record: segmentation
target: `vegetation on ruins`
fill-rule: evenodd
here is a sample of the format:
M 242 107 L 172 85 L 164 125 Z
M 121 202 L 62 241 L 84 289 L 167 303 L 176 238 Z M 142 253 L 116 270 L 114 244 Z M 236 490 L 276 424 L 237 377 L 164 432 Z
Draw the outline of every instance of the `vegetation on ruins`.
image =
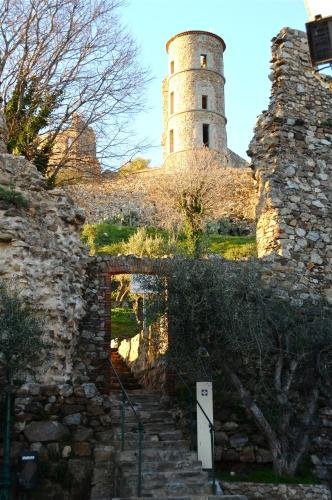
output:
M 22 369 L 26 369 L 39 353 L 45 352 L 47 346 L 44 337 L 44 327 L 40 319 L 36 316 L 36 312 L 28 305 L 24 301 L 19 292 L 15 291 L 7 286 L 2 282 L 0 282 L 0 366 L 13 372 Z
M 47 175 L 49 159 L 58 134 L 67 129 L 76 114 L 83 118 L 86 127 L 92 126 L 97 134 L 99 146 L 98 157 L 104 163 L 133 156 L 138 147 L 133 144 L 130 126 L 133 114 L 142 109 L 142 90 L 147 80 L 147 74 L 137 63 L 137 48 L 131 36 L 121 24 L 118 13 L 123 0 L 60 0 L 56 2 L 40 0 L 3 0 L 0 9 L 0 43 L 1 57 L 0 66 L 1 96 L 8 126 L 8 149 L 11 153 L 24 156 L 35 163 L 40 172 Z M 62 151 L 64 152 L 49 177 L 52 186 L 59 172 L 68 165 L 71 148 L 75 148 L 75 141 Z
M 279 298 L 272 291 L 262 287 L 260 277 L 254 266 L 249 262 L 244 266 L 234 262 L 222 265 L 209 261 L 190 260 L 186 261 L 175 259 L 167 284 L 167 301 L 162 293 L 150 305 L 150 314 L 153 318 L 156 311 L 167 311 L 171 340 L 168 353 L 169 361 L 193 380 L 212 378 L 219 383 L 227 384 L 234 389 L 240 402 L 265 437 L 270 449 L 276 474 L 294 475 L 305 456 L 308 449 L 310 434 L 317 414 L 320 395 L 327 394 L 331 391 L 332 375 L 332 311 L 330 306 L 322 300 L 314 303 L 308 301 L 301 305 Z
M 182 233 L 175 235 L 169 231 L 152 228 L 138 228 L 130 226 L 123 226 L 116 224 L 112 224 L 103 222 L 98 224 L 86 224 L 82 234 L 82 239 L 84 243 L 88 244 L 91 254 L 100 253 L 104 253 L 112 255 L 117 255 L 122 254 L 127 255 L 132 254 L 138 256 L 146 256 L 155 257 L 167 255 L 188 255 L 186 236 Z M 206 253 L 220 255 L 227 259 L 235 260 L 238 259 L 245 259 L 256 256 L 256 245 L 254 236 L 236 236 L 225 234 L 205 233 L 204 236 L 206 244 Z
M 188 242 L 188 252 L 196 258 L 198 258 L 204 254 L 204 235 L 205 223 L 207 219 L 213 212 L 213 208 L 220 194 L 217 180 L 220 174 L 218 159 L 215 153 L 207 148 L 196 148 L 186 154 L 182 163 L 177 163 L 175 170 L 170 169 L 163 174 L 161 183 L 156 187 L 156 191 L 170 203 L 180 216 Z
M 14 205 L 18 207 L 22 207 L 27 208 L 29 207 L 29 203 L 24 196 L 20 193 L 14 190 L 14 186 L 12 185 L 9 190 L 4 188 L 0 186 L 0 200 Z
M 147 170 L 149 167 L 151 160 L 140 157 L 137 157 L 132 160 L 126 163 L 120 167 L 119 172 L 120 175 L 124 176 L 141 172 Z
M 0 281 L 0 370 L 1 378 L 5 380 L 5 387 L 1 399 L 3 398 L 4 406 L 2 433 L 3 443 L 1 483 L 1 498 L 11 498 L 11 469 L 10 465 L 11 433 L 11 412 L 12 396 L 11 392 L 13 376 L 23 369 L 26 374 L 32 364 L 37 364 L 39 356 L 46 353 L 47 345 L 44 338 L 44 329 L 41 321 L 37 319 L 35 311 L 27 305 L 17 291 L 9 288 L 4 282 Z

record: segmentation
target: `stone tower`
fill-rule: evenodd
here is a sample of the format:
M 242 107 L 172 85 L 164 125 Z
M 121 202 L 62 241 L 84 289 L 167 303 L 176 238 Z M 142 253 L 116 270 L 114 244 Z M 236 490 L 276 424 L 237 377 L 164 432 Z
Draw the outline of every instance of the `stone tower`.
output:
M 193 148 L 205 146 L 219 153 L 221 160 L 225 160 L 227 156 L 226 122 L 224 100 L 224 84 L 223 53 L 225 49 L 225 44 L 222 38 L 215 34 L 204 31 L 186 31 L 173 36 L 165 45 L 169 60 L 169 73 L 163 82 L 163 134 L 162 141 L 164 162 L 167 167 L 183 161 L 187 152 Z

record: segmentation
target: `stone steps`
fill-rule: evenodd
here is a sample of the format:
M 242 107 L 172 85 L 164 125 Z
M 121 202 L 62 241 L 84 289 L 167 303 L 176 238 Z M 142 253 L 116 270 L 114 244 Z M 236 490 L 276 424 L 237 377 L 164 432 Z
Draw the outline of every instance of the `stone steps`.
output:
M 144 466 L 148 471 L 154 471 L 158 472 L 171 470 L 175 472 L 182 469 L 187 470 L 189 469 L 197 471 L 202 471 L 202 465 L 200 461 L 196 461 L 188 460 L 182 459 L 184 460 L 169 461 L 161 462 L 151 461 L 149 462 L 145 461 Z M 123 462 L 121 466 L 123 471 L 127 471 L 133 473 L 137 468 L 137 461 L 135 462 Z
M 144 422 L 144 433 L 153 434 L 158 434 L 163 431 L 170 431 L 174 430 L 174 422 L 165 423 L 161 422 L 154 422 L 152 423 L 148 422 Z M 126 421 L 125 426 L 126 432 L 132 432 L 136 433 L 138 428 L 137 422 L 131 422 Z M 113 427 L 115 433 L 121 433 L 121 426 L 120 422 L 114 422 Z
M 220 497 L 212 496 L 212 485 L 207 472 L 202 470 L 202 464 L 197 459 L 197 453 L 189 450 L 189 442 L 184 439 L 181 431 L 177 428 L 171 411 L 164 408 L 160 403 L 160 395 L 154 392 L 148 392 L 140 387 L 135 387 L 135 380 L 125 367 L 124 363 L 116 353 L 112 352 L 113 365 L 121 370 L 122 381 L 135 409 L 139 416 L 144 428 L 142 452 L 142 487 L 140 500 L 155 498 L 159 500 L 213 500 Z M 125 405 L 125 450 L 120 452 L 121 430 L 121 411 L 122 397 L 121 392 L 115 389 L 116 384 L 112 383 L 113 389 L 110 396 L 112 404 L 111 414 L 112 418 L 113 442 L 116 452 L 116 464 L 118 472 L 118 490 L 122 494 L 112 500 L 136 500 L 138 472 L 138 428 L 137 421 L 129 404 Z M 246 497 L 223 496 L 224 500 L 246 500 Z
M 143 449 L 148 446 L 149 449 L 159 449 L 161 445 L 164 450 L 173 449 L 175 445 L 179 448 L 188 449 L 188 440 L 172 441 L 163 441 L 143 440 Z M 138 440 L 137 435 L 135 440 L 130 440 L 126 435 L 125 440 L 125 446 L 127 450 L 137 450 L 138 444 Z M 115 446 L 117 442 L 120 443 L 120 439 L 115 440 Z
M 174 422 L 171 411 L 159 410 L 152 410 L 148 411 L 144 410 L 138 411 L 137 412 L 142 422 L 146 421 L 150 422 L 167 421 Z M 126 421 L 130 422 L 133 421 L 137 421 L 131 407 L 125 407 L 125 415 Z M 112 408 L 112 414 L 113 420 L 115 422 L 121 418 L 121 408 Z
M 161 461 L 171 462 L 179 460 L 180 461 L 188 460 L 197 461 L 197 454 L 188 450 L 187 448 L 175 448 L 174 445 L 172 449 L 164 449 L 146 448 L 142 450 L 143 460 L 148 462 L 156 460 Z M 137 459 L 137 450 L 125 450 L 118 453 L 118 460 L 120 464 L 122 463 L 135 462 Z
M 151 441 L 152 442 L 178 441 L 183 439 L 183 435 L 182 435 L 181 431 L 177 430 L 163 431 L 153 432 L 153 430 L 149 431 L 145 430 L 143 436 L 143 442 Z M 138 439 L 138 430 L 134 431 L 126 431 L 126 439 L 129 441 L 133 440 Z M 117 427 L 113 432 L 114 440 L 121 440 L 121 428 Z
M 189 496 L 159 496 L 157 500 L 215 500 L 219 499 L 220 500 L 247 500 L 247 497 L 242 495 L 225 495 L 221 496 L 209 495 L 193 495 Z M 147 497 L 139 497 L 134 496 L 130 497 L 120 497 L 112 498 L 112 500 L 151 500 L 151 496 Z

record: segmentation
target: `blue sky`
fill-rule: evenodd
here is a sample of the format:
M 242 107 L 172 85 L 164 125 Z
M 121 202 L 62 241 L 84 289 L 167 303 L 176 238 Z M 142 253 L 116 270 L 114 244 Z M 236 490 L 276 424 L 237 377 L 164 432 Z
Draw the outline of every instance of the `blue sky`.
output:
M 277 34 L 283 26 L 304 30 L 307 16 L 303 0 L 129 0 L 127 6 L 122 9 L 122 19 L 136 40 L 140 48 L 140 55 L 142 63 L 150 68 L 153 79 L 147 90 L 146 98 L 148 110 L 136 119 L 136 132 L 141 137 L 146 137 L 154 146 L 141 155 L 152 160 L 152 166 L 162 165 L 160 141 L 162 130 L 162 116 L 161 83 L 167 72 L 167 56 L 165 50 L 165 45 L 168 39 L 178 32 L 190 30 L 206 30 L 221 35 L 227 46 L 224 56 L 226 84 L 225 88 L 228 146 L 236 152 L 246 158 L 246 151 L 251 140 L 256 119 L 263 109 L 267 109 L 270 91 L 269 68 L 271 38 Z

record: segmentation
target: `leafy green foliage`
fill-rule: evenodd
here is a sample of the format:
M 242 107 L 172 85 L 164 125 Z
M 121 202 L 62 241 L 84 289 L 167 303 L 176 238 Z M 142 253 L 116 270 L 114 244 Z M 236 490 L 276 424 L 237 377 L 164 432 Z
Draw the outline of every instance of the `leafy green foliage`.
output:
M 60 93 L 45 89 L 42 97 L 40 93 L 39 83 L 35 77 L 31 77 L 29 81 L 24 79 L 19 79 L 10 99 L 6 104 L 4 110 L 9 134 L 7 144 L 8 152 L 17 155 L 25 156 L 29 160 L 34 162 L 37 168 L 43 175 L 47 172 L 49 157 L 51 153 L 52 144 L 47 141 L 40 149 L 38 146 L 38 135 L 41 130 L 47 126 L 49 118 L 54 110 L 59 106 L 60 98 Z
M 116 338 L 120 340 L 126 338 L 134 336 L 139 333 L 140 327 L 136 319 L 134 312 L 130 308 L 122 307 L 118 307 L 116 308 L 112 308 L 111 314 L 112 330 L 112 338 Z
M 191 243 L 183 234 L 179 234 L 176 238 L 166 231 L 153 228 L 146 228 L 137 230 L 135 227 L 125 226 L 103 222 L 98 224 L 88 224 L 84 226 L 82 237 L 82 241 L 90 246 L 90 254 L 101 253 L 106 253 L 111 255 L 128 254 L 134 254 L 140 256 L 187 255 L 192 255 Z M 256 256 L 256 247 L 255 238 L 250 236 L 233 236 L 203 233 L 201 241 L 204 245 L 206 253 L 211 253 L 222 256 L 227 259 L 233 260 L 240 259 L 245 259 Z M 145 240 L 146 248 L 142 251 L 139 245 Z M 129 246 L 129 241 L 132 237 L 131 243 Z
M 332 307 L 323 300 L 308 301 L 300 305 L 274 295 L 272 291 L 262 287 L 258 270 L 249 263 L 245 266 L 234 263 L 223 264 L 205 260 L 184 260 L 174 259 L 167 279 L 167 293 L 161 288 L 154 305 L 150 300 L 150 316 L 162 315 L 167 310 L 169 328 L 171 339 L 167 355 L 171 364 L 186 372 L 188 378 L 192 380 L 211 378 L 227 381 L 237 392 L 240 402 L 246 409 L 265 436 L 273 455 L 275 473 L 294 475 L 308 448 L 310 428 L 317 414 L 319 396 L 331 394 L 332 383 Z
M 203 236 L 205 208 L 204 200 L 200 192 L 193 192 L 184 190 L 180 194 L 178 200 L 179 209 L 182 215 L 185 229 L 185 233 L 188 241 L 188 249 L 190 254 L 197 258 L 203 255 Z
M 129 162 L 123 165 L 119 170 L 119 174 L 123 176 L 125 175 L 138 173 L 148 169 L 150 164 L 151 160 L 142 158 L 143 157 L 136 157 L 136 158 Z
M 328 118 L 327 120 L 321 121 L 319 125 L 323 127 L 330 128 L 332 128 L 332 119 Z
M 2 200 L 12 204 L 16 206 L 21 207 L 28 208 L 29 206 L 29 201 L 24 198 L 22 194 L 14 191 L 14 187 L 13 186 L 8 190 L 0 186 L 0 200 Z
M 246 482 L 274 484 L 319 484 L 321 483 L 312 473 L 309 466 L 305 465 L 301 467 L 295 476 L 281 475 L 276 474 L 271 466 L 260 464 L 258 468 L 232 475 L 229 474 L 224 471 L 220 470 L 220 473 L 217 469 L 217 477 L 223 481 L 234 482 Z
M 23 301 L 18 292 L 9 290 L 3 282 L 0 283 L 0 365 L 13 371 L 26 367 L 28 363 L 36 363 L 38 359 L 38 355 L 43 353 L 47 347 L 44 337 L 44 326 L 40 320 L 36 317 L 36 312 Z
M 158 234 L 153 235 L 149 235 L 147 230 L 144 228 L 139 228 L 122 246 L 122 253 L 125 255 L 133 254 L 139 257 L 143 257 L 143 256 L 152 258 L 157 257 L 161 257 L 165 255 L 173 254 L 176 249 L 175 243 L 171 240 L 166 240 L 162 235 Z

